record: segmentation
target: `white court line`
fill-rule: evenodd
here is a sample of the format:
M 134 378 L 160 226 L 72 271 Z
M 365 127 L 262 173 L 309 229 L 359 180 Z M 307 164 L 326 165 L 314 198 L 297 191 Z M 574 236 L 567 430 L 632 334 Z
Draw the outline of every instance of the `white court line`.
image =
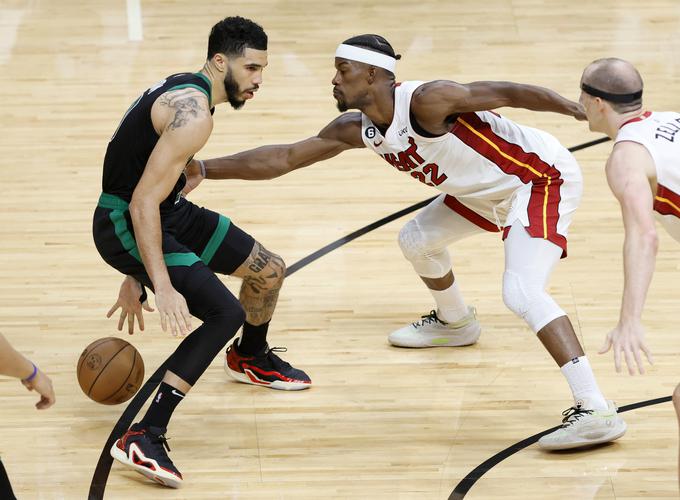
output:
M 127 6 L 128 39 L 131 41 L 139 41 L 143 40 L 143 30 L 141 14 L 141 0 L 126 0 Z

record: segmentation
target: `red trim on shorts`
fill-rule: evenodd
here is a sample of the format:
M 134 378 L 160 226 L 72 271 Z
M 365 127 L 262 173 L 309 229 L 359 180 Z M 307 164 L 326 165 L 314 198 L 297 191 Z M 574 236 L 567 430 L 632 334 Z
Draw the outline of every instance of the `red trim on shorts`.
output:
M 532 237 L 546 239 L 563 248 L 563 257 L 566 256 L 566 238 L 557 232 L 557 225 L 559 218 L 559 204 L 561 200 L 560 188 L 564 181 L 558 169 L 542 160 L 536 153 L 524 151 L 521 146 L 509 142 L 495 133 L 489 123 L 485 122 L 475 113 L 464 113 L 459 116 L 451 131 L 460 140 L 479 154 L 496 165 L 504 174 L 517 176 L 524 184 L 532 183 L 531 193 L 527 208 L 529 225 L 526 229 Z
M 444 199 L 444 204 L 452 210 L 467 220 L 488 232 L 501 232 L 497 225 L 491 222 L 464 205 L 454 197 L 450 195 L 446 195 Z
M 630 123 L 641 121 L 651 116 L 652 112 L 650 111 L 646 111 L 641 115 L 635 118 L 629 120 L 623 123 L 619 128 L 619 130 L 622 128 L 626 125 Z
M 666 187 L 660 184 L 658 184 L 653 206 L 654 210 L 663 215 L 673 215 L 680 218 L 680 194 L 678 194 Z

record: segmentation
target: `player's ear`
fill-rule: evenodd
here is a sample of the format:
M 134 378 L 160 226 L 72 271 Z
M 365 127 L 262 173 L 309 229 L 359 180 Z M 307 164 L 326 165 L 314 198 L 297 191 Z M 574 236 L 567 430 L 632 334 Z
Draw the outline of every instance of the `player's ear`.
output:
M 375 67 L 371 66 L 369 66 L 367 76 L 367 82 L 370 84 L 374 83 L 374 82 L 376 78 L 376 73 L 377 71 Z
M 227 67 L 228 61 L 228 59 L 224 54 L 220 53 L 216 53 L 212 58 L 214 66 L 221 72 L 225 72 Z

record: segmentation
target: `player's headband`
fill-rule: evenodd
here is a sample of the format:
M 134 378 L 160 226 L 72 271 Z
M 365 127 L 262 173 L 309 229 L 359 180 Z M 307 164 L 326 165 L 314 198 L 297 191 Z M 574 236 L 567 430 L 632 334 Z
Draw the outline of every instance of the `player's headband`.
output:
M 359 47 L 344 44 L 340 44 L 336 50 L 335 57 L 343 58 L 360 62 L 383 68 L 393 73 L 396 65 L 396 59 L 390 56 L 366 49 Z
M 592 96 L 599 97 L 608 101 L 616 103 L 630 103 L 640 99 L 642 97 L 643 91 L 641 90 L 637 92 L 625 94 L 615 94 L 596 89 L 584 83 L 581 84 L 581 89 L 585 92 Z

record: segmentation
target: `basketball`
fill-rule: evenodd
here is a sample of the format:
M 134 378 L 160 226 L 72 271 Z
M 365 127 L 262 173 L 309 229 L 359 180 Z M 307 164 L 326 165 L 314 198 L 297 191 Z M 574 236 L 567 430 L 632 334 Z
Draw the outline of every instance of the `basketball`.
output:
M 77 377 L 81 388 L 88 397 L 96 402 L 108 405 L 120 404 L 130 399 L 139 390 L 144 378 L 144 364 L 141 356 L 134 346 L 124 340 L 113 337 L 109 337 L 96 340 L 86 347 L 79 359 L 77 367 Z

